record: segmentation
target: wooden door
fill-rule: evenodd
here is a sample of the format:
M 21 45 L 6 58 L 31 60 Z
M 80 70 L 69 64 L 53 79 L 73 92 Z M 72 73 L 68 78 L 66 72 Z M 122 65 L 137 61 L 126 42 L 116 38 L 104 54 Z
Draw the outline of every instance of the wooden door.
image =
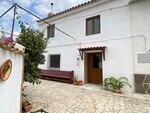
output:
M 88 83 L 93 83 L 98 84 L 102 83 L 102 53 L 91 53 L 89 54 L 88 55 Z

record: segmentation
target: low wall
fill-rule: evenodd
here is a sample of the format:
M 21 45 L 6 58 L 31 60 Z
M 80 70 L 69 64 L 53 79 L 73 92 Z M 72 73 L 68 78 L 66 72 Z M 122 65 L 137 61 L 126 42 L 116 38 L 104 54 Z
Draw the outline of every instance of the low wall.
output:
M 10 59 L 12 62 L 12 71 L 10 77 L 5 81 L 0 81 L 0 113 L 20 113 L 21 92 L 22 77 L 23 61 L 23 56 L 20 54 L 16 54 L 13 52 L 7 51 L 9 50 L 5 50 L 1 48 L 0 49 L 0 66 L 8 59 Z M 17 48 L 21 50 L 21 49 L 25 48 L 24 47 L 18 44 L 16 44 Z

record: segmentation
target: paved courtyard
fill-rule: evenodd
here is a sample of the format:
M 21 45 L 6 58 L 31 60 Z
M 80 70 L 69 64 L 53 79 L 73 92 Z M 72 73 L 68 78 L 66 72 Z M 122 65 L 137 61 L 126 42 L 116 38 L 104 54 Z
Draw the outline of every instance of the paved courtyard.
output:
M 67 84 L 49 81 L 42 80 L 42 83 L 39 85 L 32 85 L 28 83 L 24 84 L 27 85 L 25 92 L 28 96 L 29 101 L 33 104 L 33 108 L 32 111 L 34 111 L 38 110 L 42 108 L 46 111 L 50 113 L 150 113 L 150 100 L 143 99 L 139 99 L 121 96 L 109 93 L 105 93 L 105 91 L 94 91 Z

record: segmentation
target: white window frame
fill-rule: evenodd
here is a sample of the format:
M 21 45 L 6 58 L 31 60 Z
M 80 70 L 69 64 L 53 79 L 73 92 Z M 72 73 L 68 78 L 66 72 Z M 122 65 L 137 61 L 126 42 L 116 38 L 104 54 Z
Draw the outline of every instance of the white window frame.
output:
M 47 38 L 51 39 L 55 38 L 55 24 L 52 24 L 51 26 L 47 26 Z M 53 33 L 54 36 L 51 36 L 51 34 L 48 34 L 52 32 L 48 31 L 52 28 L 54 31 L 53 30 L 54 35 Z M 54 27 L 51 27 L 52 25 Z

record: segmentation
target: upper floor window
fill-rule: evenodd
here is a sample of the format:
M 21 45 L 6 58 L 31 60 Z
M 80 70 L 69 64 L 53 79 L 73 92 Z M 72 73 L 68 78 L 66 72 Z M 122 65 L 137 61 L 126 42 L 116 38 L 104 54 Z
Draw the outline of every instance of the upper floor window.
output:
M 96 34 L 100 33 L 100 15 L 86 19 L 86 35 L 89 35 Z
M 50 25 L 52 26 L 48 26 L 47 29 L 47 36 L 48 38 L 52 38 L 55 37 L 55 25 Z

